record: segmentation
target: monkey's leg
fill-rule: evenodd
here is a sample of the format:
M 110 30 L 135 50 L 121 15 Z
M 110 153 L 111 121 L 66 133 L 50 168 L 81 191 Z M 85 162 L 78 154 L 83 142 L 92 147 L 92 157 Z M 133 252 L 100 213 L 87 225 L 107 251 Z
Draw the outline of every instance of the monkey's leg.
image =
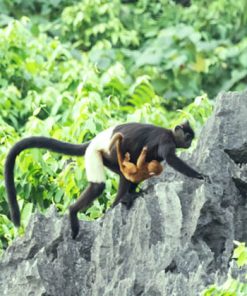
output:
M 135 192 L 136 194 L 136 189 L 138 185 L 139 184 L 133 183 L 131 183 L 130 186 L 129 192 L 134 194 Z
M 105 183 L 96 183 L 90 182 L 89 185 L 79 198 L 74 204 L 70 206 L 69 211 L 70 219 L 72 234 L 72 238 L 75 239 L 79 231 L 79 221 L 77 217 L 77 213 L 82 210 L 88 207 L 93 201 L 96 198 L 102 193 L 105 187 Z
M 77 217 L 77 213 L 82 210 L 88 207 L 94 199 L 100 195 L 103 191 L 105 187 L 105 175 L 103 162 L 102 155 L 99 149 L 103 149 L 109 145 L 109 141 L 103 142 L 101 137 L 98 139 L 94 140 L 89 146 L 86 151 L 85 156 L 85 165 L 87 178 L 89 182 L 89 185 L 76 202 L 70 208 L 70 218 L 72 233 L 72 237 L 75 238 L 79 231 L 79 222 Z
M 133 183 L 132 183 L 125 178 L 123 177 L 125 176 L 120 175 L 119 185 L 117 195 L 114 202 L 113 201 L 112 207 L 115 207 L 118 203 L 122 201 L 124 197 L 128 196 L 130 193 L 131 188 Z
M 142 150 L 138 158 L 137 163 L 137 168 L 140 169 L 142 168 L 145 163 L 146 159 L 147 151 L 147 147 L 145 146 Z
M 129 192 L 122 197 L 120 201 L 122 203 L 126 206 L 127 209 L 130 209 L 131 208 L 133 204 L 135 199 L 139 196 L 140 193 L 138 193 L 137 194 L 136 189 L 138 185 L 139 184 L 133 183 L 130 184 Z

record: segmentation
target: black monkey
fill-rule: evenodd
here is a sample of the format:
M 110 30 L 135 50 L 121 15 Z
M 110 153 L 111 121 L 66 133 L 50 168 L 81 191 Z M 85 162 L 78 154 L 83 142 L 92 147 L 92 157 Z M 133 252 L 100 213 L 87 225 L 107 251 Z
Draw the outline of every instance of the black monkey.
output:
M 115 147 L 110 151 L 111 138 L 116 133 L 121 133 L 124 137 L 120 147 L 123 154 L 129 152 L 135 164 L 144 146 L 146 146 L 148 150 L 146 161 L 156 160 L 160 162 L 166 160 L 168 164 L 181 173 L 189 177 L 200 179 L 207 177 L 193 169 L 175 155 L 176 148 L 189 148 L 194 137 L 194 133 L 188 122 L 175 127 L 174 131 L 149 124 L 135 123 L 127 123 L 110 128 L 101 132 L 89 142 L 81 144 L 71 144 L 44 137 L 32 137 L 20 140 L 11 149 L 7 157 L 5 164 L 5 182 L 10 210 L 12 220 L 16 226 L 20 226 L 20 213 L 16 197 L 16 192 L 14 182 L 14 170 L 15 160 L 18 154 L 25 149 L 30 148 L 45 148 L 52 151 L 73 156 L 81 156 L 85 155 L 85 163 L 86 173 L 89 185 L 76 202 L 70 206 L 69 212 L 72 232 L 72 237 L 75 238 L 79 231 L 79 222 L 77 216 L 78 212 L 88 207 L 96 197 L 102 193 L 105 187 L 105 177 L 104 166 L 119 174 L 120 178 L 118 191 L 113 206 L 117 205 L 120 202 L 126 202 L 136 190 L 137 185 L 125 179 L 120 171 Z

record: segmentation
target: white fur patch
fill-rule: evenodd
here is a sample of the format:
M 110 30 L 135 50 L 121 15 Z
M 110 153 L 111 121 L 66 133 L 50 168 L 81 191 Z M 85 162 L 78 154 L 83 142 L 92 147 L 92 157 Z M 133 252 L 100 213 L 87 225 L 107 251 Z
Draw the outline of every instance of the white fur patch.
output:
M 114 127 L 105 130 L 99 133 L 91 142 L 86 150 L 85 155 L 85 165 L 87 178 L 89 182 L 101 183 L 106 181 L 105 172 L 103 162 L 102 153 L 109 153 L 109 147 Z

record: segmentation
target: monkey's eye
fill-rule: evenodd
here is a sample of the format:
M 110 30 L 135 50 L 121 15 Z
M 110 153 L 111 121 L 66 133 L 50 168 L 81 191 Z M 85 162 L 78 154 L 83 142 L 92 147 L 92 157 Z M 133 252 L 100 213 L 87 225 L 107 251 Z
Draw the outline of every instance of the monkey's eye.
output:
M 192 139 L 192 135 L 190 134 L 186 134 L 185 137 L 185 141 L 191 141 Z

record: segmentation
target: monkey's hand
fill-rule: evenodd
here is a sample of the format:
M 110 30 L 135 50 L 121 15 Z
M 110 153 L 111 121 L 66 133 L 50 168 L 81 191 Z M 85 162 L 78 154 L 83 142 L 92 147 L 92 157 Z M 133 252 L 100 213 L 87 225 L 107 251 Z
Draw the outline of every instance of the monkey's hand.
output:
M 201 174 L 199 179 L 203 180 L 207 183 L 211 184 L 212 182 L 211 178 L 207 175 Z
M 127 151 L 125 154 L 125 159 L 123 160 L 129 162 L 130 160 L 130 155 Z

